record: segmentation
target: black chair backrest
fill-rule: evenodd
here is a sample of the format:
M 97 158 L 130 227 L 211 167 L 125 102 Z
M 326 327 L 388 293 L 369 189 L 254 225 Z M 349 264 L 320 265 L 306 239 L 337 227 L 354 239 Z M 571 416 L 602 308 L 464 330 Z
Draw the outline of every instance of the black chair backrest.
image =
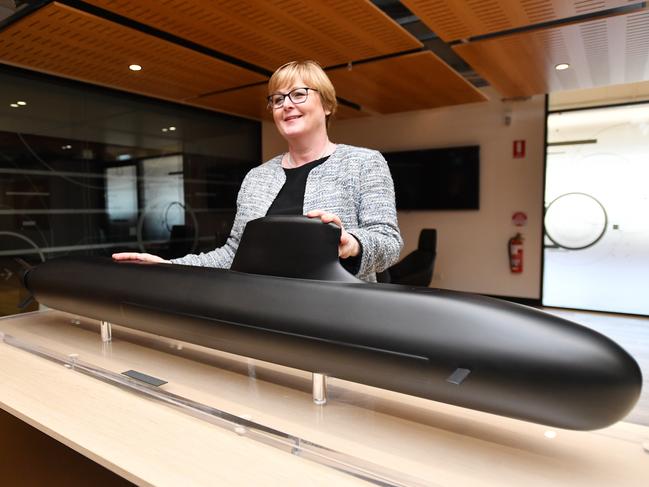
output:
M 437 229 L 422 229 L 420 233 L 418 246 L 418 250 L 427 251 L 431 252 L 436 253 L 437 239 Z
M 382 273 L 379 277 L 379 282 L 389 282 L 395 284 L 399 284 L 419 286 L 429 286 L 433 276 L 434 266 L 436 256 L 437 234 L 437 229 L 422 229 L 419 238 L 419 244 L 417 249 L 406 256 L 399 262 Z

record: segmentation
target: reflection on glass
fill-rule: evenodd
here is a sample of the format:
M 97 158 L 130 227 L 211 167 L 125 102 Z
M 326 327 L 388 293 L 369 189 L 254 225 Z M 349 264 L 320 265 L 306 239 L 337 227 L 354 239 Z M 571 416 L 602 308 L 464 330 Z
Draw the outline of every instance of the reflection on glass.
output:
M 548 143 L 545 204 L 547 209 L 545 220 L 546 234 L 544 256 L 543 305 L 649 315 L 649 301 L 645 298 L 649 293 L 649 228 L 647 221 L 649 209 L 649 103 L 615 107 L 598 108 L 551 114 L 548 118 Z
M 183 202 L 185 201 L 183 187 L 182 156 L 175 155 L 165 157 L 145 159 L 141 163 L 143 178 L 143 203 L 144 209 L 141 216 L 143 220 L 143 236 L 146 240 L 163 241 L 168 241 L 173 226 L 184 225 L 185 219 Z
M 111 167 L 105 169 L 106 185 L 106 203 L 109 221 L 112 223 L 123 223 L 134 224 L 137 219 L 138 207 L 137 192 L 136 169 L 134 165 Z
M 607 221 L 607 215 L 603 206 L 592 196 L 581 193 L 569 193 L 560 196 L 550 203 L 546 211 L 544 222 L 546 233 L 550 240 L 558 246 L 566 249 L 577 250 L 584 249 L 595 244 L 606 233 Z
M 0 91 L 8 99 L 25 101 L 18 110 L 7 104 L 0 106 L 0 315 L 17 313 L 22 294 L 18 277 L 20 265 L 13 260 L 18 257 L 33 265 L 45 259 L 74 254 L 110 256 L 113 252 L 126 250 L 155 252 L 166 258 L 181 256 L 191 251 L 207 251 L 225 243 L 233 220 L 238 189 L 247 171 L 260 162 L 260 123 L 43 76 L 0 66 Z

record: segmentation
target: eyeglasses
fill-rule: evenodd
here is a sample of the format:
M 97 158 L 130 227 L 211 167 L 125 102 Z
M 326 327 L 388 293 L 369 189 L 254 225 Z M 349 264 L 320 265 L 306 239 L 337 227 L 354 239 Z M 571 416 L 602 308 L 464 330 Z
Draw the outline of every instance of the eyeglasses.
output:
M 278 109 L 283 107 L 286 96 L 290 99 L 293 104 L 301 104 L 307 101 L 309 90 L 314 91 L 318 91 L 317 89 L 305 87 L 299 87 L 301 88 L 296 88 L 285 94 L 281 93 L 273 93 L 267 97 L 269 109 Z

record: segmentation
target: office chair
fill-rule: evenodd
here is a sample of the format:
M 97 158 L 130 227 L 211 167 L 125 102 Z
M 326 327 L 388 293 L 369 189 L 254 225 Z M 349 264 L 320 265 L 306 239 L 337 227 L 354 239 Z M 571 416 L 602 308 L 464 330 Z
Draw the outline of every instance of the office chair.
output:
M 430 283 L 432 279 L 436 255 L 437 235 L 437 229 L 422 229 L 419 236 L 418 248 L 406 256 L 398 263 L 382 272 L 377 274 L 377 278 L 378 282 L 410 285 L 427 287 Z

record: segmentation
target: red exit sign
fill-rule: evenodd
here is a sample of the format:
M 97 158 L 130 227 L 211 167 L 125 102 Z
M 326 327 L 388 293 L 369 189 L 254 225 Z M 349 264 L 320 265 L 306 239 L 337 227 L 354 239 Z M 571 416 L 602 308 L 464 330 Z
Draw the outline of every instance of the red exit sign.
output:
M 525 151 L 526 141 L 524 140 L 514 140 L 513 143 L 513 158 L 524 158 L 525 156 Z

